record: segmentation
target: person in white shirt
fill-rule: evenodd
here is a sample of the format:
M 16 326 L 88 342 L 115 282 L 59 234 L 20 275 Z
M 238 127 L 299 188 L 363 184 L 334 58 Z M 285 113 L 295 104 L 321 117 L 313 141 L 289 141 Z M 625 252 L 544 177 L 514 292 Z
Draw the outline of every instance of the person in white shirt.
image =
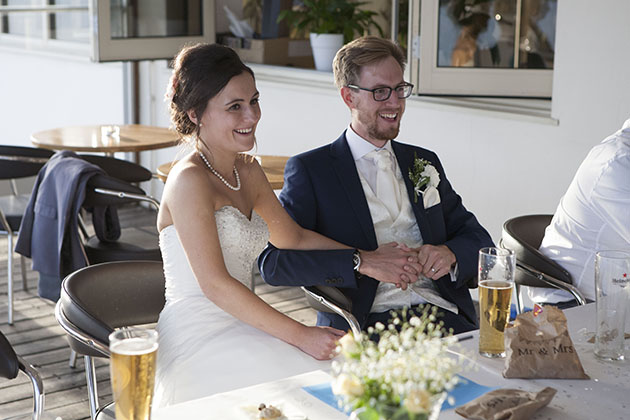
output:
M 630 119 L 627 119 L 620 130 L 608 137 L 590 151 L 580 166 L 566 193 L 562 198 L 540 246 L 540 251 L 558 263 L 571 274 L 574 284 L 588 300 L 595 300 L 594 271 L 595 252 L 602 250 L 621 250 L 630 251 Z M 551 303 L 566 307 L 574 304 L 572 296 L 567 292 L 561 290 L 541 288 L 529 288 L 528 295 L 536 303 Z
M 357 248 L 353 251 L 302 251 L 280 250 L 270 244 L 259 258 L 259 267 L 266 282 L 275 285 L 328 285 L 337 287 L 352 301 L 352 311 L 364 330 L 377 322 L 387 323 L 391 315 L 390 310 L 419 309 L 419 305 L 429 304 L 438 308 L 440 320 L 456 333 L 476 328 L 477 318 L 468 287 L 477 274 L 478 249 L 493 245 L 489 234 L 463 205 L 461 199 L 451 186 L 435 152 L 396 141 L 406 101 L 414 87 L 403 79 L 405 57 L 401 49 L 390 41 L 375 37 L 362 37 L 342 47 L 334 59 L 335 84 L 351 113 L 351 124 L 334 143 L 292 157 L 286 165 L 284 187 L 279 198 L 288 212 L 300 225 Z M 372 251 L 392 243 L 400 243 L 417 250 L 421 274 L 405 288 L 379 281 L 364 273 L 362 260 Z M 319 312 L 317 325 L 348 329 L 347 324 L 339 315 Z

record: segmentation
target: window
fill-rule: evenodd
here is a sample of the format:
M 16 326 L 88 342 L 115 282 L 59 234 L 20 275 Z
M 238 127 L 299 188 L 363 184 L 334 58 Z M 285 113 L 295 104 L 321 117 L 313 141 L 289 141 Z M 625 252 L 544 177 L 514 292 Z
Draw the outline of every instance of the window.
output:
M 4 44 L 16 44 L 31 49 L 43 49 L 52 46 L 69 49 L 78 49 L 86 51 L 89 44 L 89 27 L 88 0 L 0 0 L 0 38 Z
M 214 0 L 93 0 L 93 19 L 96 25 L 93 59 L 97 61 L 139 60 L 150 59 L 171 59 L 184 44 L 196 42 L 214 42 L 215 36 Z
M 215 42 L 214 0 L 0 0 L 0 40 L 1 44 L 22 48 L 55 51 L 74 49 L 88 55 L 91 45 L 93 61 L 107 61 L 161 59 L 171 59 L 184 44 L 198 42 Z
M 413 43 L 410 64 L 410 76 L 418 87 L 417 92 L 421 94 L 444 95 L 537 97 L 551 97 L 555 41 L 555 28 L 557 0 L 414 0 L 410 10 Z
M 49 3 L 61 6 L 83 6 L 86 8 L 81 11 L 61 11 L 49 14 L 50 36 L 53 39 L 88 44 L 90 33 L 89 16 L 87 8 L 88 4 L 88 0 L 54 0 Z

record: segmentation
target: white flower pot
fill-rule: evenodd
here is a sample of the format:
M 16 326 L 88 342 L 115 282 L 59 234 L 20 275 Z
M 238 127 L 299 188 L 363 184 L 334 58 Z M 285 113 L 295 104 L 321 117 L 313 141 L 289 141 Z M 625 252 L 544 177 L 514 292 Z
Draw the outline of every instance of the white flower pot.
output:
M 310 33 L 310 40 L 315 66 L 318 71 L 323 71 L 332 72 L 332 64 L 334 57 L 337 52 L 343 45 L 344 38 L 343 34 L 322 34 Z

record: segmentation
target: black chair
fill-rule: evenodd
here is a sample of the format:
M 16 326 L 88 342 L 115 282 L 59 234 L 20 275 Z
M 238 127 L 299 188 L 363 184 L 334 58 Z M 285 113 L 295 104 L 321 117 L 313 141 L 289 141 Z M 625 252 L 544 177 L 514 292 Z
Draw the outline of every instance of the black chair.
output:
M 352 307 L 352 302 L 337 288 L 333 286 L 312 286 L 304 287 L 303 285 L 302 289 L 305 293 L 309 305 L 314 309 L 321 312 L 335 313 L 343 317 L 349 325 L 355 337 L 359 336 L 361 332 L 361 328 L 355 316 L 351 313 Z
M 514 251 L 516 255 L 516 260 L 517 269 L 515 273 L 515 281 L 517 305 L 517 310 L 521 313 L 523 309 L 523 304 L 520 292 L 521 286 L 563 289 L 572 294 L 579 305 L 587 304 L 583 295 L 573 284 L 570 273 L 563 268 L 557 263 L 541 253 L 538 249 L 543 239 L 546 227 L 550 224 L 553 215 L 526 215 L 510 219 L 504 223 L 500 246 Z
M 32 420 L 40 420 L 44 407 L 44 389 L 42 380 L 36 369 L 15 353 L 15 351 L 2 332 L 0 332 L 0 377 L 8 379 L 12 379 L 16 378 L 20 370 L 28 376 L 32 383 L 34 396 Z
M 8 293 L 8 324 L 13 325 L 13 236 L 18 234 L 24 212 L 28 203 L 30 194 L 19 194 L 17 190 L 16 179 L 36 176 L 41 168 L 54 153 L 48 150 L 28 147 L 10 146 L 0 145 L 0 180 L 8 181 L 13 194 L 0 197 L 0 234 L 7 235 L 8 241 L 7 269 L 8 277 L 7 281 Z M 21 256 L 22 278 L 24 290 L 28 290 L 25 259 Z
M 117 328 L 155 323 L 165 303 L 164 290 L 165 286 L 162 263 L 155 261 L 119 261 L 88 266 L 73 273 L 66 277 L 62 284 L 61 296 L 55 308 L 55 315 L 58 322 L 68 335 L 68 340 L 72 349 L 84 357 L 91 418 L 95 420 L 98 409 L 98 394 L 93 357 L 109 357 L 109 334 Z
M 118 208 L 133 203 L 146 202 L 153 206 L 155 211 L 159 210 L 159 202 L 147 194 L 135 184 L 153 179 L 152 173 L 145 168 L 135 163 L 106 156 L 90 155 L 80 155 L 81 158 L 102 168 L 107 174 L 93 176 L 88 183 L 83 208 L 88 209 L 99 207 L 112 206 Z M 158 237 L 157 230 L 152 226 L 149 230 L 139 229 L 134 226 L 122 227 L 120 239 L 113 241 L 102 241 L 96 235 L 88 236 L 86 227 L 80 222 L 81 231 L 84 237 L 83 246 L 88 263 L 93 264 L 112 261 L 143 260 L 161 261 L 161 255 L 158 244 Z

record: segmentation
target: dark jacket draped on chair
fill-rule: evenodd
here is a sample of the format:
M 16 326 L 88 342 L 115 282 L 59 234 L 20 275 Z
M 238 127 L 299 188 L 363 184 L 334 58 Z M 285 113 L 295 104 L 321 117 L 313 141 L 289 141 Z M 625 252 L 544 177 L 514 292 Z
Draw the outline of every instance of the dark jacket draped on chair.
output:
M 38 292 L 41 297 L 55 301 L 59 299 L 61 281 L 65 276 L 78 269 L 88 265 L 84 255 L 78 225 L 78 215 L 86 194 L 86 185 L 92 176 L 105 173 L 102 169 L 78 157 L 73 151 L 60 151 L 55 154 L 39 172 L 23 219 L 15 249 L 19 253 L 32 259 L 32 268 L 40 273 Z M 112 213 L 115 209 L 94 209 L 93 218 L 97 218 L 94 225 L 99 227 L 98 231 L 120 232 L 116 215 Z

